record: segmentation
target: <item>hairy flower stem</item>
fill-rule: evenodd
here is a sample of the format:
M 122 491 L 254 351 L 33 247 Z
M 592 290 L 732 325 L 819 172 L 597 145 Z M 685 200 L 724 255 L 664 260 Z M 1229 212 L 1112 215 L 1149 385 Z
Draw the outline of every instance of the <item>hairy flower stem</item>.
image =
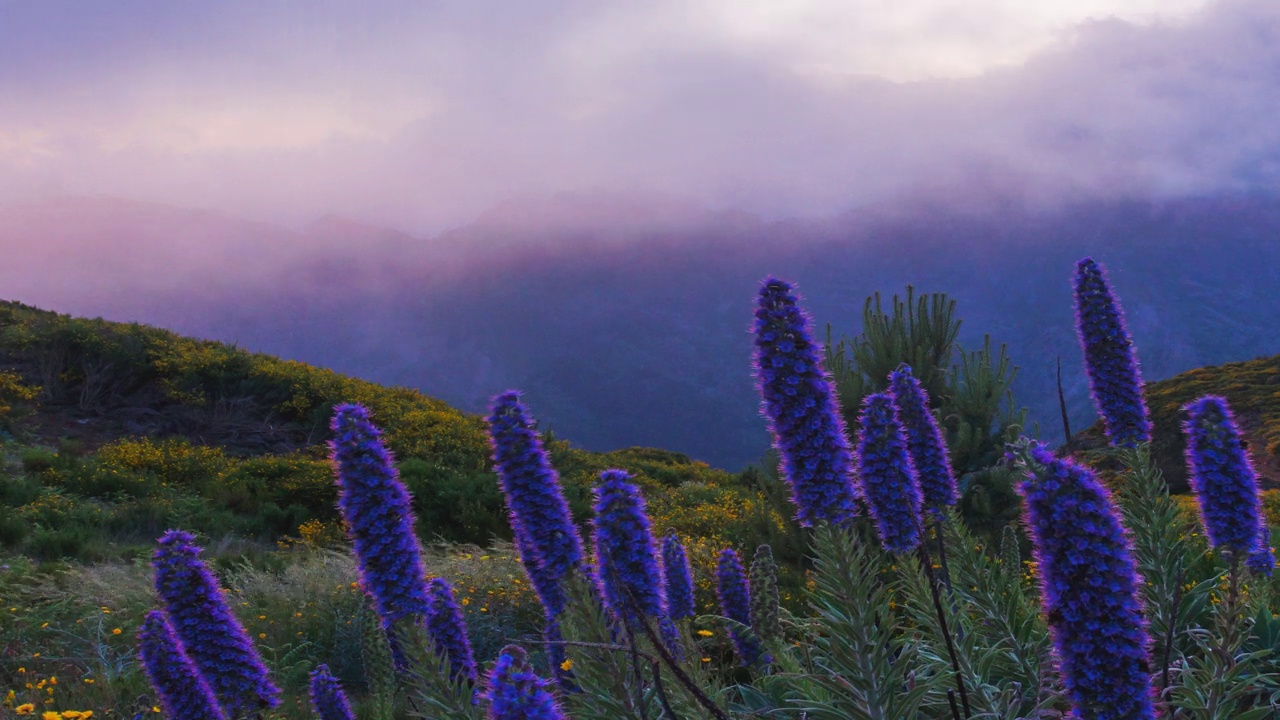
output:
M 729 716 L 705 694 L 682 668 L 659 637 L 646 618 L 641 617 L 639 626 L 656 650 L 663 663 L 665 663 L 679 682 L 695 699 L 702 706 L 718 720 L 729 720 Z M 655 679 L 659 675 L 655 669 Z
M 941 596 L 939 581 L 933 570 L 932 561 L 927 548 L 927 543 L 922 542 L 919 546 L 919 554 L 930 589 L 933 601 L 938 618 L 940 631 L 943 636 L 954 674 L 957 690 L 966 720 L 973 716 L 953 639 L 949 629 Z M 941 535 L 939 531 L 939 545 L 942 541 Z
M 1170 685 L 1170 670 L 1175 633 L 1177 609 L 1181 606 L 1183 591 L 1183 585 L 1186 569 L 1182 568 L 1178 573 L 1171 605 L 1170 621 L 1166 629 L 1162 659 L 1161 678 L 1161 687 L 1160 698 L 1164 697 Z M 1168 715 L 1172 717 L 1175 709 L 1168 704 Z
M 669 667 L 680 683 L 716 720 L 731 720 L 730 716 L 705 694 L 660 643 L 657 635 L 645 621 L 639 625 L 653 643 L 659 654 L 657 658 L 645 652 L 636 650 L 639 656 L 652 664 L 658 663 L 659 659 Z M 631 648 L 621 645 L 597 642 L 561 640 L 554 641 L 542 640 L 527 640 L 530 644 L 550 646 L 573 647 L 630 652 Z
M 941 568 L 943 581 L 946 588 L 948 597 L 952 602 L 954 607 L 954 592 L 946 554 L 942 523 L 941 518 L 936 518 L 934 526 L 934 530 L 936 535 L 939 557 L 939 561 Z
M 1234 668 L 1237 663 L 1235 655 L 1245 639 L 1240 631 L 1244 607 L 1241 594 L 1241 564 L 1239 555 L 1232 552 L 1227 573 L 1227 590 L 1220 605 L 1219 626 L 1217 634 L 1220 641 L 1215 647 L 1215 652 L 1219 655 L 1227 670 Z

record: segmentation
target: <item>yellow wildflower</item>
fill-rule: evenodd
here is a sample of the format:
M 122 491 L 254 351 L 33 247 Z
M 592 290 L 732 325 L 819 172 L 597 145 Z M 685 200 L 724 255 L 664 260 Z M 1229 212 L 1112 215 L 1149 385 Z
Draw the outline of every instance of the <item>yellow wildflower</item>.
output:
M 115 635 L 119 635 L 122 633 L 122 629 L 117 627 L 112 630 L 112 634 Z
M 61 713 L 54 711 L 44 711 L 41 716 L 42 720 L 63 720 L 63 717 Z
M 572 659 L 567 659 L 560 664 L 560 670 L 567 672 L 571 670 L 573 666 L 573 662 Z
M 713 631 L 707 630 L 698 630 L 697 633 L 699 636 L 706 637 L 710 637 L 714 635 Z
M 15 708 L 14 712 L 18 715 L 28 715 L 34 712 L 35 706 L 31 703 L 25 703 Z

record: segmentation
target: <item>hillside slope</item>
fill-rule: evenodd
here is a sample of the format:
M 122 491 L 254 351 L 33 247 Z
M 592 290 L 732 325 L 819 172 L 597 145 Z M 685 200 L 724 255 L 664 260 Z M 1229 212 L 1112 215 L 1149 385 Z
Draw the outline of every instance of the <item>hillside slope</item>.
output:
M 771 274 L 795 281 L 818 325 L 833 323 L 836 338 L 858 333 L 864 299 L 878 291 L 888 296 L 912 284 L 919 292 L 944 292 L 957 301 L 963 346 L 973 349 L 989 334 L 1021 368 L 1013 392 L 1047 439 L 1060 440 L 1055 372 L 1059 358 L 1073 428 L 1093 421 L 1072 320 L 1069 270 L 1085 254 L 1105 263 L 1124 307 L 1149 380 L 1161 379 L 1201 366 L 1280 352 L 1280 243 L 1280 196 L 1233 195 L 1180 200 L 1084 202 L 1049 210 L 1012 206 L 969 212 L 903 202 L 827 220 L 767 220 L 733 212 L 700 212 L 605 196 L 563 197 L 546 203 L 510 204 L 431 239 L 330 219 L 296 231 L 198 211 L 108 200 L 75 200 L 0 208 L 0 287 L 6 297 L 70 313 L 146 322 L 198 337 L 218 339 L 387 384 L 420 388 L 465 411 L 482 412 L 489 397 L 507 387 L 523 388 L 542 421 L 592 451 L 640 445 L 673 449 L 721 467 L 739 469 L 758 460 L 769 446 L 750 372 L 752 302 L 762 277 Z
M 212 536 L 272 542 L 286 535 L 336 533 L 335 492 L 327 457 L 328 421 L 335 403 L 360 402 L 371 408 L 412 492 L 423 536 L 479 544 L 510 537 L 482 416 L 464 413 L 410 388 L 382 386 L 335 372 L 145 326 L 70 317 L 11 302 L 0 303 L 0 439 L 4 439 L 5 473 L 0 476 L 0 503 L 16 511 L 0 514 L 0 544 L 41 557 L 92 557 L 127 553 L 144 546 L 167 527 L 180 526 Z M 646 490 L 659 530 L 674 529 L 709 542 L 761 542 L 787 530 L 782 518 L 764 498 L 753 474 L 732 475 L 673 452 L 638 447 L 595 454 L 548 436 L 547 440 L 579 521 L 589 517 L 592 487 L 600 470 L 613 467 L 629 470 Z
M 1162 381 L 1147 383 L 1144 389 L 1153 424 L 1153 454 L 1172 490 L 1179 493 L 1189 491 L 1184 455 L 1185 439 L 1182 428 L 1186 415 L 1182 408 L 1191 401 L 1208 394 L 1226 397 L 1246 438 L 1253 462 L 1267 488 L 1280 487 L 1280 354 L 1251 360 L 1193 369 Z M 1100 447 L 1106 443 L 1099 423 L 1076 435 L 1073 440 L 1079 448 Z

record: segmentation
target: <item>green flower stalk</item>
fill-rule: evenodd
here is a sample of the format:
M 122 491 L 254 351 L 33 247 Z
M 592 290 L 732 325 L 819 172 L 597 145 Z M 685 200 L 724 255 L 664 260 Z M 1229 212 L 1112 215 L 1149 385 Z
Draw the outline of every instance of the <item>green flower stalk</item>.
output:
M 767 644 L 781 640 L 782 634 L 779 616 L 780 604 L 777 576 L 777 565 L 769 545 L 765 544 L 758 547 L 750 569 L 751 626 L 758 637 Z

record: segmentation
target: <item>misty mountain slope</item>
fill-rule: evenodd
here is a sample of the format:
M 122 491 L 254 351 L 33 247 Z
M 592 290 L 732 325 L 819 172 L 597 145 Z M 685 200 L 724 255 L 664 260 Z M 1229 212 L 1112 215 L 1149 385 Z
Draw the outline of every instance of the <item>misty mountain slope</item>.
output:
M 864 299 L 874 292 L 941 291 L 957 299 L 964 346 L 976 347 L 985 332 L 1007 345 L 1020 370 L 1016 394 L 1047 438 L 1060 438 L 1054 379 L 1056 358 L 1061 359 L 1074 431 L 1094 421 L 1074 331 L 1069 280 L 1075 260 L 1089 254 L 1106 264 L 1126 309 L 1147 380 L 1159 380 L 1191 368 L 1275 354 L 1280 342 L 1280 200 L 1245 196 L 1174 201 L 1090 203 L 1051 212 L 926 210 L 844 216 L 827 222 L 766 222 L 744 213 L 704 211 L 615 197 L 564 196 L 545 207 L 508 204 L 470 224 L 426 241 L 333 218 L 296 232 L 253 225 L 272 236 L 259 240 L 289 249 L 278 265 L 264 259 L 240 277 L 232 254 L 181 267 L 182 287 L 165 287 L 128 271 L 102 271 L 97 281 L 117 292 L 89 297 L 56 280 L 72 260 L 47 254 L 25 264 L 20 254 L 0 272 L 5 287 L 40 288 L 39 297 L 12 296 L 62 310 L 151 323 L 329 367 L 375 381 L 415 387 L 469 411 L 482 411 L 491 396 L 511 386 L 525 390 L 546 426 L 594 450 L 640 445 L 669 448 L 732 469 L 756 460 L 768 445 L 750 372 L 752 302 L 761 277 L 771 273 L 797 282 L 819 327 L 832 322 L 837 337 L 858 332 Z M 233 219 L 191 212 L 189 232 L 170 222 L 170 243 L 235 231 Z M 0 227 L 0 247 L 10 251 L 36 239 Z M 159 243 L 144 214 L 127 217 L 139 236 Z M 124 247 L 115 262 L 126 269 L 147 247 Z

